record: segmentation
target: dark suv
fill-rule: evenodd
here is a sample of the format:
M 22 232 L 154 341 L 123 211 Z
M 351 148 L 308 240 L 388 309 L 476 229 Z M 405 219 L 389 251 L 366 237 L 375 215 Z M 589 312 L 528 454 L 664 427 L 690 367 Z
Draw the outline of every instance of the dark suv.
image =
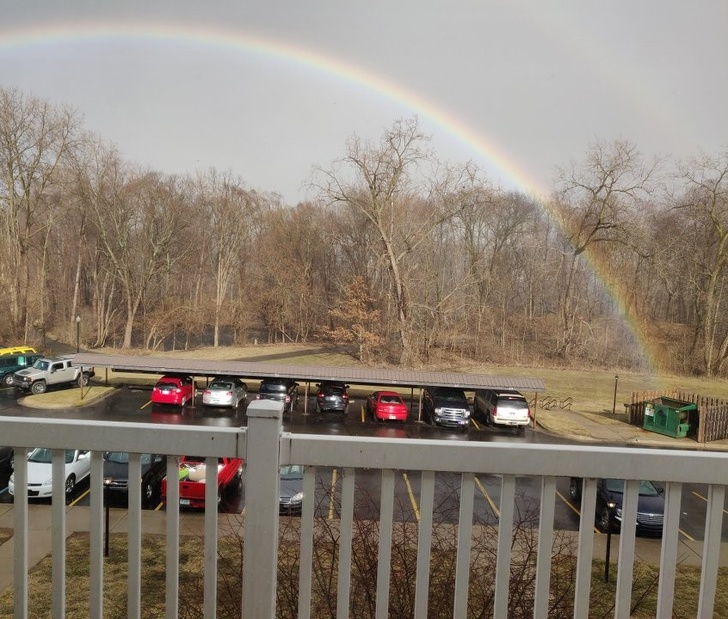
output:
M 319 388 L 316 396 L 316 412 L 331 411 L 346 412 L 349 402 L 348 387 L 345 383 L 337 381 L 324 381 L 316 386 Z
M 12 354 L 0 356 L 0 380 L 2 384 L 9 387 L 13 385 L 13 376 L 14 372 L 27 368 L 32 366 L 36 359 L 42 356 L 38 354 Z
M 465 430 L 469 427 L 470 415 L 470 407 L 463 390 L 459 388 L 447 387 L 429 387 L 423 390 L 423 412 L 427 421 L 433 425 L 437 425 L 460 428 Z
M 284 403 L 284 412 L 292 412 L 298 400 L 298 384 L 293 379 L 283 378 L 270 378 L 262 381 L 255 399 L 266 399 L 279 401 Z

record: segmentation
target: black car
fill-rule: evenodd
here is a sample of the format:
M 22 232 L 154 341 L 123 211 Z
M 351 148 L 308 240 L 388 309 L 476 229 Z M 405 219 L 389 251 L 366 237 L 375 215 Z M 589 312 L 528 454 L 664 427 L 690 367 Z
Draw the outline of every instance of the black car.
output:
M 423 411 L 425 419 L 433 425 L 459 428 L 464 430 L 468 428 L 470 420 L 470 407 L 463 390 L 459 388 L 447 387 L 429 387 L 423 390 Z
M 141 454 L 141 469 L 142 507 L 153 507 L 160 501 L 161 493 L 161 480 L 166 476 L 166 456 L 155 454 Z M 128 497 L 128 480 L 129 454 L 125 452 L 104 452 L 104 461 L 103 472 L 105 483 L 105 487 L 111 494 L 110 498 L 115 498 L 126 501 Z
M 302 509 L 303 493 L 303 477 L 304 467 L 301 465 L 285 465 L 280 467 L 279 508 L 281 514 L 300 514 Z
M 279 401 L 284 403 L 284 412 L 292 412 L 298 400 L 298 384 L 293 379 L 283 378 L 271 378 L 262 381 L 255 399 L 266 399 Z
M 316 412 L 331 411 L 346 412 L 349 402 L 348 390 L 349 386 L 342 382 L 336 381 L 324 381 L 316 386 L 319 388 L 316 396 Z
M 595 520 L 598 527 L 603 531 L 617 530 L 621 527 L 624 480 L 608 479 L 598 479 L 597 487 L 596 510 Z M 655 486 L 652 482 L 644 480 L 640 482 L 637 512 L 636 527 L 637 532 L 656 535 L 661 535 L 663 527 L 665 502 L 664 493 L 662 489 Z M 573 501 L 581 500 L 582 479 L 571 477 L 570 482 L 570 495 Z

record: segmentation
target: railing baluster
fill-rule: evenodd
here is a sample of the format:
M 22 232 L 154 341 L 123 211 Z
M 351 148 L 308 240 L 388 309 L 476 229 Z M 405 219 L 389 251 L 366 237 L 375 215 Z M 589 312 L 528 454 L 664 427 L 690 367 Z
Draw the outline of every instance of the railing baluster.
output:
M 496 577 L 494 607 L 494 617 L 506 617 L 508 613 L 511 557 L 515 495 L 515 486 L 516 478 L 512 475 L 502 475 L 501 494 L 499 509 L 500 513 L 498 527 L 498 546 L 496 568 Z
M 91 454 L 90 494 L 90 615 L 91 619 L 103 619 L 103 581 L 104 569 L 103 552 L 104 528 L 104 506 L 105 498 L 103 482 L 103 452 L 94 450 Z
M 66 549 L 66 494 L 65 449 L 52 449 L 52 546 L 52 601 L 51 616 L 55 619 L 63 619 L 65 615 L 65 584 L 66 580 L 65 573 Z
M 415 596 L 415 619 L 426 619 L 428 615 L 428 605 L 432 535 L 434 500 L 435 472 L 431 470 L 421 471 L 420 504 L 420 515 L 418 539 Z
M 313 556 L 314 514 L 316 506 L 315 493 L 315 485 L 317 470 L 315 466 L 307 466 L 304 471 L 303 492 L 304 497 L 302 505 L 301 526 L 300 570 L 299 577 L 299 596 L 298 615 L 299 619 L 310 619 L 311 613 Z
M 218 458 L 207 457 L 205 461 L 205 483 L 204 538 L 204 615 L 205 619 L 215 619 L 217 612 L 217 557 L 218 535 L 218 502 L 221 497 L 218 496 Z
M 574 603 L 574 619 L 589 619 L 589 606 L 593 552 L 595 510 L 596 500 L 597 480 L 593 478 L 583 478 L 581 491 L 582 497 L 578 541 L 575 596 Z
M 342 493 L 340 523 L 338 580 L 337 603 L 337 617 L 349 617 L 349 610 L 351 583 L 352 549 L 353 531 L 353 516 L 355 481 L 355 470 L 351 468 L 344 468 L 341 479 Z
M 625 480 L 623 490 L 622 517 L 620 532 L 619 554 L 615 606 L 615 619 L 629 619 L 631 612 L 631 599 L 636 530 L 637 511 L 638 503 L 640 482 L 636 480 Z
M 127 533 L 128 539 L 128 568 L 127 617 L 141 619 L 141 555 L 142 533 L 141 500 L 141 453 L 129 453 L 127 482 L 128 504 L 128 511 L 127 515 L 128 521 Z
M 14 535 L 14 619 L 26 619 L 28 615 L 28 533 L 29 527 L 27 490 L 28 484 L 28 465 L 27 461 L 28 449 L 23 447 L 14 447 L 14 480 L 15 484 L 14 507 Z
M 551 476 L 541 478 L 540 510 L 537 557 L 535 592 L 534 611 L 534 619 L 547 619 L 549 609 L 550 591 L 551 561 L 554 532 L 554 525 L 556 490 L 556 478 Z
M 708 491 L 708 506 L 706 517 L 701 578 L 701 584 L 699 598 L 698 617 L 713 617 L 714 609 L 721 543 L 722 520 L 725 497 L 725 486 L 710 485 Z
M 166 474 L 168 482 L 166 488 L 167 492 L 166 513 L 167 518 L 166 539 L 166 585 L 165 598 L 167 619 L 177 619 L 178 615 L 179 601 L 179 535 L 180 528 L 179 515 L 179 476 L 180 456 L 172 456 L 167 458 L 167 470 Z
M 677 482 L 671 482 L 666 485 L 665 492 L 666 503 L 664 513 L 662 542 L 660 564 L 660 575 L 658 588 L 657 611 L 657 617 L 672 617 L 674 589 L 677 563 L 677 549 L 678 545 L 682 494 L 682 484 Z
M 453 615 L 454 619 L 463 619 L 467 616 L 471 549 L 474 497 L 475 488 L 474 473 L 462 473 L 461 479 L 459 517 L 457 547 L 457 555 Z

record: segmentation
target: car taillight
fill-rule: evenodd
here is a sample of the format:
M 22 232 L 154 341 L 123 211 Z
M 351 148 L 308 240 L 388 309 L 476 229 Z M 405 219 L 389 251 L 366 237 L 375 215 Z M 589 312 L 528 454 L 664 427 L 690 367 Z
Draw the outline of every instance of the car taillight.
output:
M 348 394 L 343 394 L 343 396 L 342 396 L 344 400 L 348 400 L 349 397 Z
M 211 395 L 211 391 L 208 389 L 207 388 L 204 392 L 204 395 Z
M 286 395 L 285 400 L 286 404 L 287 403 L 291 401 L 291 397 L 290 395 Z
M 260 394 L 256 394 L 256 399 L 261 399 L 261 395 Z

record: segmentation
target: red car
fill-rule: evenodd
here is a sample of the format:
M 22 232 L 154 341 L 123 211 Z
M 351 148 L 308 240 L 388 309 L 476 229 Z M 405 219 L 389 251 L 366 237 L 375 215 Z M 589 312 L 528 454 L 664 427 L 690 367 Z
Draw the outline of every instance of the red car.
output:
M 152 390 L 151 401 L 158 404 L 169 404 L 183 406 L 189 401 L 193 401 L 195 394 L 195 388 L 193 380 L 190 376 L 163 376 L 156 384 Z
M 408 416 L 408 408 L 402 398 L 398 393 L 391 391 L 376 391 L 367 397 L 367 412 L 372 416 L 375 421 L 393 420 L 400 421 L 406 421 Z

